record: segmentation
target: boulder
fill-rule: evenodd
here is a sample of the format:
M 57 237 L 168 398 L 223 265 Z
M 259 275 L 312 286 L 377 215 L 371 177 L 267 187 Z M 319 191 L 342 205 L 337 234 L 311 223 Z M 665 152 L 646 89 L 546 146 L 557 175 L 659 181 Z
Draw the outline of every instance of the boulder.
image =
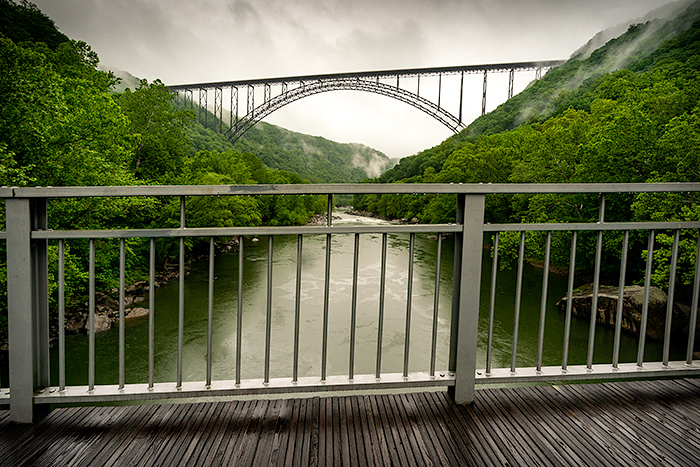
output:
M 111 328 L 112 320 L 108 315 L 104 314 L 96 313 L 95 315 L 94 330 L 96 333 L 108 330 Z M 88 333 L 89 331 L 89 317 L 85 324 L 85 328 Z
M 149 314 L 149 309 L 144 308 L 140 307 L 133 307 L 128 313 L 125 317 L 126 320 L 140 317 L 145 316 Z
M 621 326 L 623 330 L 639 335 L 640 330 L 644 295 L 644 287 L 635 285 L 624 286 Z M 657 287 L 650 287 L 646 337 L 656 340 L 663 340 L 667 307 L 667 294 Z M 610 326 L 615 326 L 619 287 L 603 285 L 599 287 L 596 319 L 598 323 Z M 572 314 L 590 319 L 593 295 L 593 284 L 586 284 L 574 290 L 572 297 Z M 681 333 L 688 324 L 688 317 L 678 305 L 674 304 L 672 314 L 671 330 L 672 334 Z M 567 306 L 568 297 L 564 296 L 557 304 L 560 310 L 565 311 Z
M 81 331 L 86 328 L 87 314 L 78 312 L 78 313 L 66 313 L 65 330 L 71 333 L 77 333 Z

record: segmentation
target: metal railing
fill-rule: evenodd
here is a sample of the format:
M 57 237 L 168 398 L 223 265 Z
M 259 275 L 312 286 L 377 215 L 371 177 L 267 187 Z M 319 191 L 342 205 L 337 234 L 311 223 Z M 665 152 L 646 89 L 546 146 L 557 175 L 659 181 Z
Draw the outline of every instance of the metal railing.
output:
M 673 231 L 672 272 L 678 259 L 678 231 L 699 229 L 700 222 L 605 222 L 605 193 L 700 192 L 700 183 L 672 184 L 549 184 L 531 185 L 391 184 L 198 186 L 80 187 L 52 188 L 2 188 L 0 194 L 6 201 L 7 231 L 0 238 L 6 237 L 8 254 L 9 363 L 11 396 L 0 394 L 9 399 L 13 421 L 29 422 L 51 404 L 262 394 L 446 386 L 457 403 L 472 402 L 476 384 L 675 376 L 699 374 L 692 355 L 694 332 L 689 332 L 687 360 L 678 362 L 668 361 L 669 324 L 666 328 L 663 358 L 661 362 L 644 362 L 645 332 L 640 333 L 637 363 L 618 363 L 621 307 L 617 311 L 615 351 L 609 364 L 592 364 L 597 313 L 591 312 L 587 365 L 568 365 L 567 355 L 570 336 L 571 302 L 578 232 L 597 232 L 593 307 L 596 311 L 604 231 L 624 231 L 620 286 L 625 283 L 627 241 L 630 231 L 647 230 L 651 252 L 656 231 Z M 215 237 L 268 236 L 267 298 L 265 340 L 264 375 L 263 379 L 243 379 L 241 371 L 243 264 L 245 241 L 239 245 L 235 380 L 215 380 L 212 375 L 212 355 Z M 440 283 L 440 253 L 437 260 L 430 364 L 419 372 L 409 372 L 415 234 L 437 233 L 439 252 L 444 234 L 454 234 L 454 259 L 448 368 L 436 372 L 437 314 Z M 328 220 L 325 226 L 274 227 L 187 228 L 185 196 L 328 195 Z M 178 228 L 106 230 L 48 230 L 47 200 L 66 198 L 127 197 L 180 197 L 180 224 Z M 456 194 L 456 223 L 435 225 L 332 225 L 332 196 L 346 194 Z M 118 385 L 100 385 L 95 382 L 95 239 L 119 239 L 119 353 Z M 128 385 L 125 381 L 124 332 L 125 240 L 135 238 L 149 240 L 149 289 L 148 380 Z M 601 193 L 600 217 L 597 223 L 484 224 L 485 199 L 488 194 Z M 66 386 L 64 242 L 76 239 L 89 240 L 88 385 Z M 163 383 L 154 379 L 154 283 L 156 258 L 155 239 L 179 239 L 177 380 Z M 187 237 L 209 238 L 206 378 L 202 382 L 183 379 L 185 247 Z M 294 315 L 293 371 L 291 375 L 270 374 L 272 261 L 274 238 L 283 235 L 297 235 L 296 293 Z M 303 238 L 313 235 L 326 236 L 320 375 L 299 376 L 300 306 Z M 329 374 L 327 365 L 328 323 L 332 308 L 329 298 L 332 235 L 354 234 L 349 360 L 348 374 Z M 409 235 L 403 372 L 381 373 L 387 246 L 388 234 Z M 382 234 L 375 373 L 355 374 L 359 237 L 368 234 Z M 552 231 L 572 232 L 566 327 L 563 337 L 564 357 L 561 366 L 543 366 L 543 345 Z M 539 329 L 537 365 L 523 368 L 516 365 L 526 232 L 546 232 L 546 244 Z M 499 235 L 510 231 L 521 232 L 510 368 L 492 368 L 494 310 L 499 258 Z M 494 234 L 486 366 L 484 371 L 477 371 L 477 349 L 484 236 Z M 50 386 L 49 353 L 48 242 L 58 242 L 58 386 Z M 690 329 L 695 329 L 700 283 L 700 238 L 695 263 Z M 648 255 L 645 277 L 645 302 L 641 327 L 646 327 L 652 256 Z M 673 303 L 673 271 L 668 303 Z

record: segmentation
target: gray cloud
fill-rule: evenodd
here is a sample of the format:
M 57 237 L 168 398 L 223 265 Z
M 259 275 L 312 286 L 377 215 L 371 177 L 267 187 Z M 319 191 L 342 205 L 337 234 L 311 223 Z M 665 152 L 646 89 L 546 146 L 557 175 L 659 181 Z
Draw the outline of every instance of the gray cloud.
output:
M 602 29 L 639 17 L 670 0 L 352 0 L 117 0 L 34 0 L 37 5 L 55 21 L 61 32 L 91 44 L 104 64 L 150 80 L 158 78 L 169 84 L 359 70 L 488 63 L 567 57 Z M 354 141 L 373 146 L 392 157 L 400 157 L 440 143 L 450 132 L 413 108 L 379 96 L 342 93 L 330 93 L 297 102 L 268 117 L 268 121 L 295 130 L 343 141 Z M 480 108 L 480 88 L 466 91 L 465 111 L 472 119 Z M 502 93 L 496 76 L 490 87 L 490 107 Z M 516 77 L 516 88 L 522 89 L 531 77 Z

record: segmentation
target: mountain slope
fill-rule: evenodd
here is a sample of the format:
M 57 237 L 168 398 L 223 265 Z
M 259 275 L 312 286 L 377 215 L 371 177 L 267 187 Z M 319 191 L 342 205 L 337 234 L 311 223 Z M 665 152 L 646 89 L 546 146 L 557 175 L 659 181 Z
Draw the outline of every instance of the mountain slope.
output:
M 337 143 L 321 137 L 302 134 L 263 122 L 258 123 L 233 145 L 224 135 L 218 132 L 219 122 L 212 113 L 208 111 L 206 121 L 206 129 L 202 123 L 203 113 L 191 131 L 194 152 L 201 150 L 207 150 L 248 152 L 256 155 L 269 167 L 294 173 L 314 183 L 347 183 L 358 182 L 368 177 L 378 177 L 395 163 L 381 152 L 358 143 Z

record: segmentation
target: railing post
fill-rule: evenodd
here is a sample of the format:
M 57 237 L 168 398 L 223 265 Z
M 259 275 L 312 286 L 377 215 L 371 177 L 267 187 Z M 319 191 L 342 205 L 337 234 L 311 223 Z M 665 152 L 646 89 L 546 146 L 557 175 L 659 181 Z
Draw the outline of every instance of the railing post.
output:
M 477 343 L 480 295 L 481 268 L 483 247 L 483 228 L 485 204 L 485 195 L 458 195 L 458 203 L 457 222 L 463 225 L 463 232 L 455 235 L 454 282 L 449 370 L 455 374 L 455 386 L 450 388 L 449 392 L 456 404 L 468 404 L 474 401 Z
M 6 199 L 7 232 L 8 336 L 9 350 L 10 392 L 11 420 L 18 423 L 31 423 L 43 417 L 47 412 L 48 406 L 35 407 L 33 403 L 34 392 L 37 388 L 49 386 L 48 321 L 48 264 L 46 240 L 31 240 L 32 229 L 46 229 L 46 199 Z

